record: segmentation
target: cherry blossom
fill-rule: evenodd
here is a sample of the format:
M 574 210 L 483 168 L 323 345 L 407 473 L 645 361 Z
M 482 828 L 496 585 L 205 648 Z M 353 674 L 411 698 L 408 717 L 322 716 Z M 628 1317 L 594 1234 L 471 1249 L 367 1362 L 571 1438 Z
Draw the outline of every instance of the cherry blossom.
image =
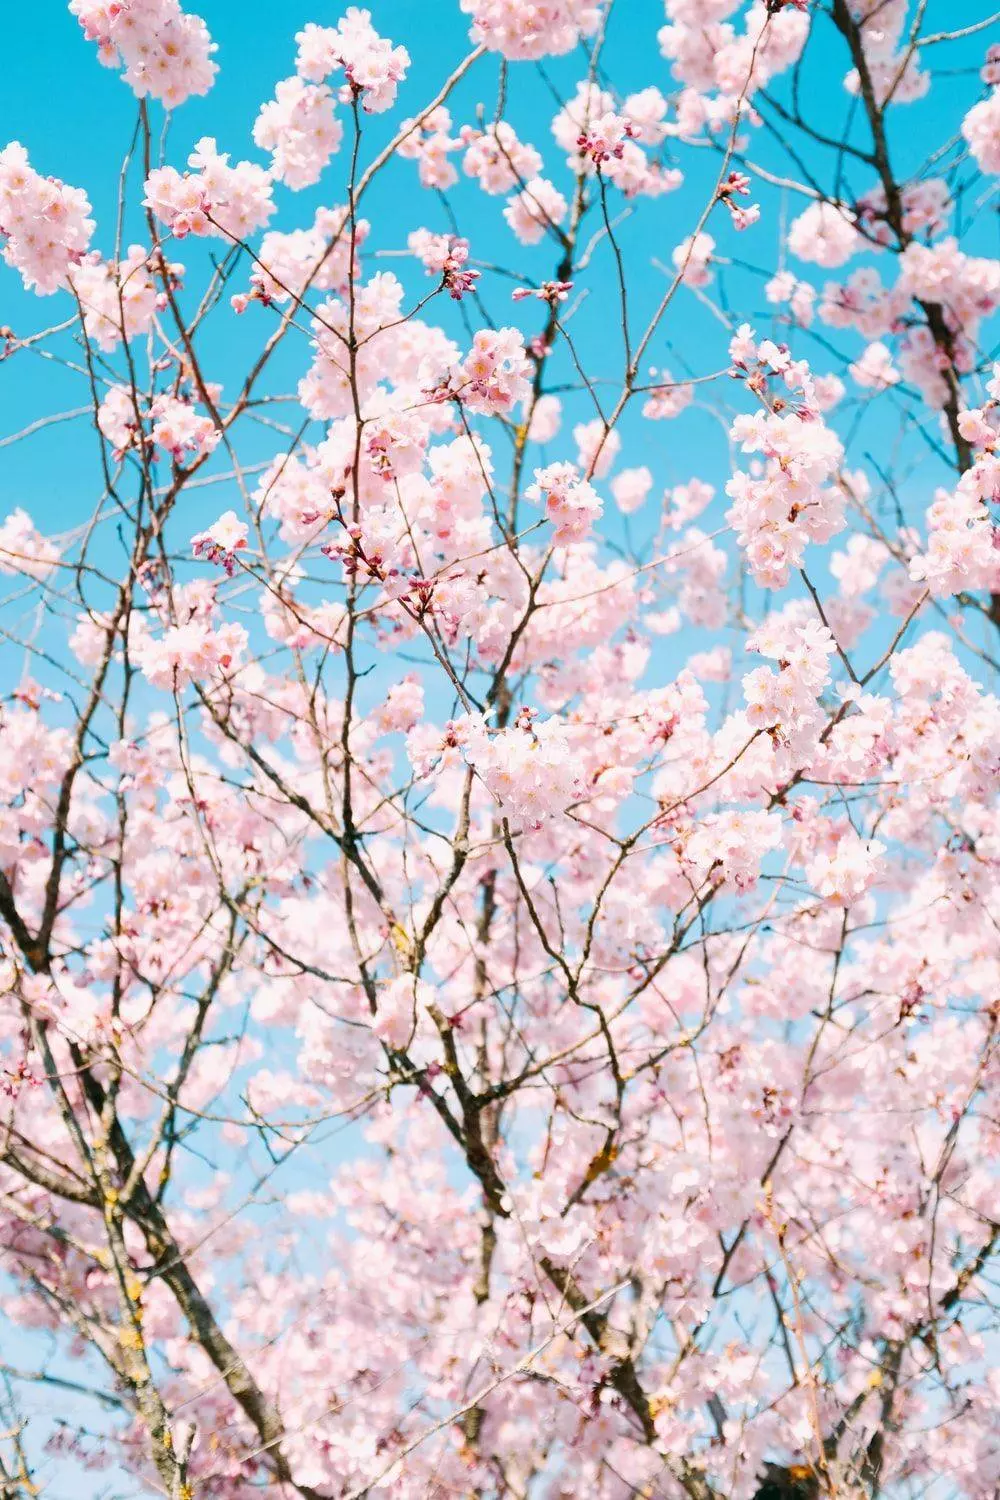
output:
M 542 4 L 523 0 L 460 0 L 460 8 L 472 18 L 471 34 L 473 39 L 511 59 L 522 60 L 569 52 L 581 37 L 592 35 L 600 22 L 601 4 L 592 0 L 542 0 Z
M 788 236 L 789 250 L 800 259 L 828 268 L 842 266 L 860 247 L 860 237 L 849 216 L 837 206 L 822 201 L 812 204 L 790 224 Z
M 46 296 L 67 284 L 70 267 L 82 261 L 95 227 L 89 216 L 91 206 L 85 193 L 53 178 L 43 178 L 30 166 L 27 151 L 16 141 L 0 151 L 0 236 L 4 239 L 2 254 L 6 263 L 19 271 L 27 288 Z
M 0 571 L 6 574 L 20 574 L 39 581 L 49 577 L 58 560 L 59 552 L 52 542 L 37 531 L 28 513 L 19 508 L 8 514 L 0 526 Z
M 68 10 L 138 99 L 98 72 L 85 45 L 65 60 L 28 15 L 27 142 L 0 156 L 7 500 L 0 527 L 0 1238 L 4 1268 L 0 1489 L 59 1492 L 94 1470 L 106 1492 L 242 1500 L 252 1493 L 317 1500 L 826 1500 L 997 1500 L 998 1318 L 1000 699 L 994 682 L 1000 623 L 1000 266 L 989 231 L 1000 51 L 988 22 L 901 0 L 665 0 L 658 13 L 601 0 L 449 0 L 416 14 L 382 0 L 290 21 L 279 6 L 208 29 L 173 0 L 74 0 Z M 70 164 L 78 101 L 94 90 L 96 126 Z M 101 84 L 127 113 L 126 130 L 104 130 Z
M 298 75 L 278 82 L 274 99 L 261 107 L 253 132 L 256 145 L 271 152 L 274 176 L 296 190 L 317 182 L 333 154 L 340 148 L 344 129 L 336 116 L 333 96 L 325 85 L 305 83 Z
M 216 48 L 201 17 L 185 12 L 177 0 L 97 0 L 70 0 L 69 10 L 78 19 L 87 39 L 97 43 L 99 60 L 107 67 L 124 66 L 124 79 L 139 98 L 150 96 L 173 108 L 193 96 L 206 94 L 212 86 L 219 68 L 211 58 Z
M 179 239 L 190 233 L 242 239 L 265 224 L 274 212 L 269 175 L 260 167 L 245 160 L 230 168 L 228 155 L 219 155 L 214 139 L 204 137 L 187 159 L 191 170 L 182 174 L 172 167 L 155 168 L 147 178 L 145 204 Z
M 299 47 L 296 64 L 299 76 L 315 84 L 342 68 L 350 85 L 359 94 L 363 110 L 369 113 L 381 113 L 393 106 L 399 82 L 405 79 L 410 60 L 407 50 L 379 36 L 372 26 L 370 11 L 351 6 L 334 29 L 309 23 L 296 37 Z

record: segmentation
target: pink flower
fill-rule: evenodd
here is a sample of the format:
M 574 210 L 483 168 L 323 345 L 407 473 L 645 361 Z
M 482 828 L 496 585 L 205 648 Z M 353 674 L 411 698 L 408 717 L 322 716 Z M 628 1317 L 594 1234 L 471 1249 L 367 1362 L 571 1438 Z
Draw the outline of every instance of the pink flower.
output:
M 643 505 L 653 485 L 653 477 L 649 469 L 643 466 L 638 468 L 624 469 L 611 483 L 611 490 L 618 508 L 625 514 L 631 514 Z
M 14 509 L 0 525 L 0 574 L 20 574 L 39 582 L 45 581 L 53 571 L 59 559 L 59 551 L 51 541 L 38 532 L 27 513 L 22 509 Z
M 876 390 L 885 390 L 898 383 L 901 377 L 899 372 L 892 363 L 891 353 L 884 344 L 877 342 L 868 346 L 859 360 L 851 364 L 850 373 L 857 384 L 863 387 Z
M 88 217 L 91 206 L 85 193 L 54 178 L 43 178 L 30 167 L 27 151 L 14 141 L 0 152 L 0 233 L 7 236 L 2 251 L 5 262 L 20 272 L 26 288 L 45 296 L 68 284 L 71 269 L 81 261 L 93 234 L 94 222 Z
M 472 410 L 486 413 L 506 412 L 527 396 L 529 388 L 529 366 L 520 332 L 512 328 L 503 328 L 496 330 L 481 330 L 475 334 L 472 348 L 457 372 L 459 398 Z
M 229 577 L 234 574 L 236 567 L 236 552 L 247 548 L 247 526 L 231 511 L 227 511 L 209 529 L 192 537 L 192 550 L 196 557 L 204 556 L 208 561 L 223 566 Z
M 538 720 L 531 712 L 522 712 L 515 726 L 491 734 L 481 720 L 474 718 L 461 721 L 456 727 L 466 760 L 474 767 L 509 818 L 518 826 L 537 827 L 546 819 L 564 811 L 582 789 L 574 762 L 566 725 L 557 718 Z
M 592 35 L 600 22 L 601 0 L 548 0 L 541 6 L 534 0 L 460 0 L 460 9 L 472 17 L 471 36 L 474 42 L 479 42 L 511 59 L 537 59 L 547 55 L 558 55 L 571 51 L 581 37 Z
M 97 42 L 99 60 L 108 67 L 123 65 L 125 81 L 139 98 L 151 96 L 172 109 L 192 96 L 207 94 L 219 69 L 211 59 L 216 48 L 201 17 L 184 12 L 176 0 L 83 0 L 70 0 L 69 11 L 78 18 L 88 40 Z
M 140 245 L 131 245 L 125 260 L 119 265 L 104 261 L 96 251 L 86 256 L 69 272 L 69 281 L 82 306 L 85 329 L 89 337 L 105 352 L 110 352 L 124 338 L 130 340 L 148 331 L 156 315 L 166 303 L 166 295 L 154 274 L 145 250 Z M 166 274 L 171 288 L 176 288 L 184 271 L 182 264 L 174 263 L 166 266 Z
M 262 106 L 252 131 L 255 144 L 272 153 L 272 170 L 275 177 L 295 190 L 317 182 L 333 154 L 340 148 L 344 129 L 335 116 L 333 95 L 325 85 L 304 83 L 301 78 L 294 76 L 278 82 L 274 100 Z
M 189 233 L 242 240 L 267 222 L 274 210 L 269 175 L 262 168 L 246 161 L 230 168 L 228 155 L 219 155 L 214 138 L 201 139 L 188 159 L 192 171 L 181 174 L 171 167 L 153 169 L 146 182 L 145 204 L 179 239 Z
M 547 228 L 560 223 L 564 219 L 568 206 L 565 198 L 548 180 L 538 177 L 530 180 L 521 192 L 510 199 L 504 211 L 504 218 L 522 244 L 534 244 L 540 241 Z
M 828 202 L 815 202 L 794 220 L 789 229 L 787 240 L 789 250 L 800 259 L 828 268 L 843 265 L 863 244 L 857 230 L 845 211 Z
M 703 287 L 711 281 L 712 274 L 709 268 L 716 242 L 710 235 L 702 232 L 694 236 L 689 236 L 676 247 L 672 255 L 673 262 L 685 283 L 694 287 Z
M 368 113 L 378 113 L 389 109 L 395 101 L 398 84 L 405 78 L 410 61 L 408 51 L 379 36 L 372 26 L 370 12 L 351 6 L 334 29 L 309 23 L 297 36 L 299 46 L 296 67 L 300 77 L 317 83 L 342 68 L 350 84 L 360 97 L 362 108 Z
M 508 122 L 502 120 L 478 132 L 471 127 L 463 127 L 460 137 L 462 145 L 466 147 L 462 168 L 466 175 L 477 178 L 483 190 L 490 194 L 502 194 L 539 176 L 543 159 L 532 146 L 521 142 Z
M 603 504 L 587 480 L 581 479 L 576 465 L 569 463 L 556 463 L 535 471 L 535 481 L 525 492 L 528 499 L 545 502 L 547 518 L 556 526 L 554 541 L 559 544 L 581 541 L 588 533 L 594 521 L 603 513 Z
M 877 840 L 864 841 L 851 831 L 844 831 L 831 849 L 818 854 L 807 866 L 807 874 L 810 882 L 822 897 L 834 904 L 849 906 L 862 896 L 876 877 L 886 846 Z

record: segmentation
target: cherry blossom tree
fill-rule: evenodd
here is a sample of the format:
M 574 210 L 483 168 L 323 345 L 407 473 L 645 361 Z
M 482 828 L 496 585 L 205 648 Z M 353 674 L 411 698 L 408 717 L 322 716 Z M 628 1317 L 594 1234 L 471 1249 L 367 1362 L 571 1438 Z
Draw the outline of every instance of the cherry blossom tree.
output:
M 227 66 L 207 22 L 172 0 L 73 0 L 81 68 L 115 70 L 138 103 L 113 218 L 17 142 L 0 152 L 0 224 L 5 284 L 34 294 L 4 334 L 4 378 L 48 360 L 79 398 L 3 439 L 34 444 L 73 417 L 78 494 L 27 507 L 6 490 L 0 527 L 6 673 L 0 715 L 0 1225 L 4 1275 L 0 1494 L 10 1500 L 92 1484 L 172 1500 L 362 1500 L 796 1500 L 1000 1496 L 1000 1172 L 1000 698 L 1000 366 L 991 362 L 1000 264 L 989 252 L 1000 160 L 1000 14 L 927 0 L 668 0 L 619 77 L 615 46 L 652 11 L 635 0 L 433 0 L 465 47 L 420 77 L 386 0 L 289 34 L 260 113 L 180 150 L 184 114 Z M 80 1420 L 32 1417 L 38 1388 L 88 1404 Z

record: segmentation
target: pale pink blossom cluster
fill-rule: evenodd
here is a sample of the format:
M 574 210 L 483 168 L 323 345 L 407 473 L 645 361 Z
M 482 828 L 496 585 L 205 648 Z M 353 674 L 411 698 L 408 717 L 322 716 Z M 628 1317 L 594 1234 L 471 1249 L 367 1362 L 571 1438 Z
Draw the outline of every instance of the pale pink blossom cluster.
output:
M 547 519 L 556 527 L 553 540 L 558 544 L 574 543 L 584 539 L 603 512 L 602 502 L 588 480 L 581 478 L 579 469 L 574 463 L 560 462 L 535 471 L 534 482 L 525 492 L 527 497 L 540 503 L 544 501 Z
M 864 388 L 876 391 L 886 390 L 897 384 L 901 378 L 900 373 L 893 364 L 891 352 L 882 342 L 877 341 L 868 345 L 859 359 L 849 366 L 850 373 L 856 384 Z
M 608 110 L 596 118 L 588 121 L 576 141 L 577 148 L 594 166 L 602 168 L 613 159 L 623 160 L 627 142 L 634 138 L 639 132 L 631 121 L 612 110 Z
M 266 224 L 274 211 L 270 176 L 263 168 L 246 160 L 230 167 L 228 154 L 219 154 L 214 138 L 207 137 L 200 139 L 187 161 L 192 170 L 180 173 L 173 167 L 155 168 L 147 178 L 144 202 L 178 239 L 192 233 L 241 240 Z
M 985 407 L 964 410 L 958 419 L 962 436 L 977 449 L 971 466 L 962 474 L 953 492 L 940 487 L 927 511 L 927 547 L 910 562 L 910 578 L 925 585 L 934 596 L 952 595 L 964 589 L 988 589 L 992 594 L 1000 590 L 1000 536 L 988 506 L 1000 502 L 1000 436 L 997 412 L 1000 399 L 1000 367 L 994 366 L 994 373 L 987 386 L 991 399 Z
M 25 148 L 15 141 L 0 151 L 0 236 L 4 261 L 20 272 L 26 288 L 46 296 L 67 285 L 71 268 L 79 264 L 88 248 L 94 228 L 89 201 L 85 193 L 54 178 L 41 177 L 31 166 Z
M 193 401 L 165 393 L 158 396 L 145 408 L 141 403 L 137 411 L 136 398 L 128 387 L 116 385 L 109 389 L 100 406 L 97 415 L 99 429 L 111 446 L 116 458 L 120 458 L 130 447 L 153 445 L 178 463 L 200 458 L 213 451 L 222 435 L 212 417 L 198 412 Z
M 566 152 L 569 169 L 593 176 L 598 172 L 628 197 L 644 196 L 657 197 L 678 188 L 684 177 L 677 167 L 667 167 L 654 156 L 647 154 L 646 147 L 657 148 L 667 134 L 667 101 L 659 90 L 652 87 L 626 97 L 623 106 L 617 107 L 614 95 L 588 80 L 579 84 L 575 94 L 554 117 L 551 131 L 558 145 Z
M 930 87 L 930 75 L 920 68 L 920 51 L 907 44 L 906 30 L 908 7 L 907 0 L 853 0 L 852 12 L 860 24 L 860 40 L 865 59 L 869 82 L 877 103 L 882 104 L 891 96 L 893 103 L 900 104 L 911 103 L 925 95 Z M 845 79 L 845 87 L 850 94 L 859 95 L 862 87 L 857 68 L 850 70 Z
M 533 60 L 549 55 L 559 55 L 571 51 L 581 38 L 591 36 L 599 26 L 602 10 L 602 0 L 460 0 L 460 9 L 473 18 L 470 33 L 472 40 L 513 60 Z
M 449 110 L 441 104 L 416 120 L 407 120 L 402 124 L 398 156 L 417 161 L 420 184 L 426 188 L 448 189 L 458 181 L 458 172 L 449 157 L 459 150 L 462 143 L 460 138 L 451 136 L 452 118 Z
M 506 413 L 528 396 L 531 367 L 520 331 L 512 328 L 502 328 L 495 330 L 480 330 L 474 337 L 472 348 L 456 371 L 457 395 L 470 410 L 490 414 Z
M 722 549 L 713 545 L 710 538 L 698 528 L 691 527 L 685 531 L 682 537 L 668 548 L 664 558 L 664 576 L 668 579 L 678 578 L 677 606 L 683 618 L 692 624 L 717 630 L 725 624 L 727 609 L 724 581 L 728 568 L 728 556 Z
M 728 810 L 720 813 L 707 815 L 685 841 L 683 851 L 685 861 L 693 865 L 698 876 L 729 886 L 740 892 L 750 891 L 756 883 L 766 856 L 780 846 L 782 839 L 781 818 L 775 814 L 763 811 Z
M 472 716 L 455 724 L 453 731 L 468 763 L 472 765 L 504 812 L 517 826 L 538 827 L 545 819 L 564 812 L 583 789 L 573 753 L 571 733 L 560 717 L 540 719 L 525 709 L 511 728 L 491 732 L 482 717 Z
M 622 470 L 612 481 L 610 487 L 617 506 L 622 513 L 627 515 L 635 512 L 643 506 L 653 486 L 653 475 L 646 466 Z
M 742 205 L 736 202 L 737 197 L 749 196 L 751 192 L 751 178 L 744 173 L 732 170 L 718 191 L 718 199 L 722 201 L 729 212 L 734 229 L 740 233 L 759 221 L 761 212 L 760 204 Z
M 703 231 L 685 239 L 674 250 L 672 254 L 673 263 L 681 280 L 689 286 L 700 288 L 707 286 L 712 278 L 711 264 L 715 247 L 715 239 Z
M 949 363 L 958 373 L 968 373 L 976 363 L 976 341 L 981 321 L 1000 307 L 1000 264 L 996 260 L 964 253 L 952 236 L 931 245 L 911 242 L 900 256 L 899 295 L 941 305 L 941 315 L 949 330 L 950 350 L 944 351 L 926 324 L 916 323 L 906 328 L 899 351 L 899 364 L 904 377 L 918 386 L 929 404 L 943 408 L 950 398 L 951 386 L 944 373 Z
M 124 66 L 124 79 L 139 98 L 151 96 L 172 108 L 192 96 L 207 94 L 219 69 L 211 57 L 216 49 L 202 18 L 184 11 L 177 0 L 70 0 L 69 11 L 77 17 L 88 40 L 97 42 L 99 59 L 107 67 Z
M 806 875 L 814 889 L 827 901 L 850 907 L 862 897 L 877 877 L 886 846 L 877 840 L 864 840 L 848 827 L 838 833 L 831 846 L 816 853 L 807 865 Z
M 145 249 L 139 245 L 131 245 L 124 261 L 117 264 L 105 260 L 96 252 L 90 252 L 70 274 L 71 286 L 82 307 L 84 328 L 100 349 L 108 353 L 124 339 L 130 340 L 148 331 L 155 317 L 167 304 L 167 294 L 159 281 Z M 178 263 L 164 263 L 162 273 L 171 287 L 177 288 L 185 268 Z
M 734 503 L 727 515 L 756 580 L 765 587 L 779 588 L 787 583 L 791 569 L 800 567 L 808 542 L 825 542 L 844 526 L 844 494 L 834 482 L 844 453 L 840 442 L 813 404 L 812 380 L 806 366 L 793 363 L 787 351 L 766 340 L 757 345 L 749 325 L 742 326 L 729 348 L 735 370 L 749 370 L 748 385 L 763 395 L 770 380 L 779 379 L 788 390 L 803 392 L 800 405 L 788 407 L 786 402 L 767 404 L 755 413 L 736 417 L 730 434 L 744 452 L 761 454 L 764 470 L 736 473 L 727 485 L 727 493 Z
M 824 285 L 818 309 L 821 320 L 828 325 L 837 328 L 853 327 L 867 339 L 876 340 L 905 329 L 904 317 L 910 305 L 911 297 L 905 286 L 897 285 L 887 291 L 878 272 L 874 267 L 862 267 L 852 272 L 843 283 L 828 282 Z
M 664 420 L 676 418 L 691 404 L 694 394 L 692 386 L 686 382 L 673 380 L 667 370 L 650 369 L 651 382 L 648 396 L 642 407 L 642 415 L 649 420 Z
M 464 147 L 463 170 L 467 176 L 476 178 L 484 192 L 493 195 L 506 193 L 516 186 L 522 186 L 539 175 L 543 164 L 541 155 L 530 144 L 521 142 L 510 123 L 502 119 L 480 131 L 466 125 L 460 133 L 460 143 Z
M 365 113 L 382 113 L 395 103 L 399 83 L 405 79 L 410 60 L 407 50 L 380 36 L 372 27 L 370 11 L 351 6 L 334 29 L 310 23 L 296 36 L 298 47 L 296 70 L 300 77 L 314 83 L 321 83 L 324 78 L 343 69 L 351 91 L 357 94 Z
M 215 626 L 208 614 L 197 613 L 183 623 L 169 625 L 160 633 L 147 632 L 141 635 L 135 646 L 135 663 L 153 687 L 173 692 L 193 681 L 202 682 L 228 672 L 236 667 L 246 648 L 248 634 L 242 625 L 230 621 Z
M 703 127 L 717 128 L 731 119 L 736 100 L 744 90 L 765 86 L 771 79 L 794 63 L 802 51 L 809 29 L 808 16 L 799 4 L 777 6 L 756 0 L 746 9 L 742 33 L 727 19 L 737 7 L 735 0 L 664 0 L 668 24 L 657 33 L 662 54 L 671 61 L 673 77 L 685 85 L 678 111 L 680 132 L 687 137 L 696 136 Z
M 504 219 L 522 244 L 534 244 L 539 242 L 548 229 L 558 226 L 564 220 L 568 207 L 566 199 L 553 184 L 544 178 L 536 177 L 527 182 L 523 190 L 510 198 L 504 212 Z
M 429 985 L 410 974 L 401 974 L 392 979 L 380 992 L 376 1012 L 371 1022 L 373 1034 L 388 1048 L 401 1049 L 409 1043 L 418 1027 L 422 1009 L 433 1000 L 433 990 Z
M 789 745 L 807 745 L 814 735 L 819 721 L 817 701 L 830 676 L 829 659 L 836 649 L 829 630 L 814 619 L 802 624 L 793 613 L 790 617 L 779 616 L 755 632 L 747 641 L 747 648 L 778 662 L 778 670 L 768 667 L 754 668 L 743 677 L 742 684 L 746 706 L 746 722 L 753 729 L 776 736 Z
M 408 393 L 410 407 L 420 400 L 424 425 L 436 419 L 426 403 L 447 399 L 449 372 L 455 372 L 459 351 L 441 329 L 401 315 L 404 293 L 403 285 L 392 273 L 380 272 L 355 289 L 349 303 L 338 296 L 322 302 L 313 319 L 313 362 L 299 384 L 299 399 L 312 415 L 329 420 L 353 413 L 355 390 L 370 416 L 376 414 L 370 403 L 386 401 L 388 388 Z M 352 365 L 347 343 L 352 314 L 359 347 Z M 497 363 L 497 392 L 505 385 L 504 358 Z M 475 400 L 475 392 L 459 378 L 465 393 Z
M 817 294 L 816 288 L 810 283 L 797 278 L 790 271 L 781 271 L 769 280 L 765 287 L 765 294 L 769 303 L 778 306 L 788 306 L 790 319 L 797 325 L 806 328 L 810 327 L 814 318 L 814 311 Z
M 198 413 L 191 401 L 164 394 L 154 400 L 149 409 L 152 442 L 179 463 L 211 452 L 219 442 L 221 434 L 211 416 Z
M 988 96 L 969 111 L 962 122 L 962 133 L 980 169 L 992 175 L 1000 174 L 1000 89 L 994 87 Z
M 0 527 L 0 572 L 7 574 L 20 574 L 41 583 L 51 574 L 59 559 L 59 551 L 52 541 L 38 531 L 27 512 L 18 508 L 6 516 Z
M 250 277 L 251 293 L 236 294 L 232 302 L 237 311 L 244 311 L 251 300 L 280 304 L 302 294 L 308 285 L 318 291 L 334 290 L 342 294 L 359 274 L 359 251 L 370 233 L 370 223 L 363 218 L 355 219 L 352 236 L 347 208 L 318 208 L 311 228 L 286 231 L 272 230 L 263 235 Z
M 379 727 L 385 733 L 401 732 L 406 734 L 416 726 L 423 717 L 424 705 L 424 692 L 419 676 L 409 675 L 391 688 L 377 715 Z
M 943 178 L 926 178 L 903 185 L 899 192 L 900 224 L 905 235 L 914 236 L 923 233 L 935 234 L 944 232 L 955 208 L 949 185 Z M 887 220 L 887 202 L 884 186 L 878 184 L 861 196 L 855 205 L 858 224 L 863 227 L 867 238 L 880 247 L 892 247 L 895 235 Z
M 467 265 L 470 251 L 469 241 L 454 235 L 436 235 L 424 229 L 416 229 L 408 235 L 408 248 L 420 259 L 428 273 L 439 275 L 453 300 L 459 301 L 473 289 L 481 274 L 478 270 Z
M 622 441 L 620 433 L 600 418 L 596 418 L 590 421 L 574 425 L 572 436 L 577 446 L 577 463 L 587 478 L 604 478 L 610 471 L 621 449 Z
M 325 84 L 306 82 L 294 75 L 280 81 L 276 86 L 274 99 L 262 105 L 253 129 L 253 139 L 258 146 L 272 154 L 272 175 L 293 189 L 301 189 L 317 182 L 335 152 L 339 150 L 343 136 L 343 126 L 336 117 L 334 96 Z
M 248 527 L 231 509 L 225 513 L 210 527 L 191 538 L 192 551 L 195 557 L 203 557 L 211 563 L 221 565 L 229 576 L 234 575 L 237 564 L 236 554 L 248 546 Z
M 825 268 L 834 268 L 842 265 L 863 248 L 864 242 L 855 225 L 849 212 L 838 205 L 824 201 L 814 202 L 794 219 L 788 230 L 787 242 L 789 250 L 801 260 L 814 263 Z
M 714 498 L 715 492 L 714 487 L 697 478 L 693 478 L 687 483 L 675 486 L 670 490 L 665 498 L 667 522 L 672 529 L 677 530 L 702 514 Z

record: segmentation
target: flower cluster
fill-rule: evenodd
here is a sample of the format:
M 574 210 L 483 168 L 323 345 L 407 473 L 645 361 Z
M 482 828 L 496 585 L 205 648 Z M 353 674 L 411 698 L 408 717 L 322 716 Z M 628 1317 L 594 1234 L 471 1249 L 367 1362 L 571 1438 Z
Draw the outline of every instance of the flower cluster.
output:
M 185 268 L 180 263 L 163 263 L 157 274 L 151 264 L 149 255 L 141 245 L 131 245 L 123 262 L 116 264 L 106 261 L 96 252 L 89 253 L 71 272 L 70 278 L 74 294 L 79 298 L 86 333 L 103 351 L 108 352 L 124 339 L 129 340 L 147 332 L 156 316 L 167 304 L 167 293 L 160 282 L 160 275 L 173 291 L 178 287 Z
M 789 408 L 783 399 L 773 401 L 752 415 L 737 416 L 730 434 L 746 453 L 760 453 L 764 460 L 763 474 L 736 473 L 726 487 L 734 503 L 727 515 L 756 580 L 765 587 L 778 588 L 787 584 L 790 570 L 801 565 L 806 543 L 826 541 L 844 526 L 844 495 L 833 483 L 843 455 L 842 444 L 814 407 L 811 376 L 803 365 L 796 365 L 786 351 L 765 340 L 758 346 L 748 325 L 742 326 L 729 349 L 736 371 L 746 371 L 749 386 L 763 395 L 770 380 L 778 378 L 787 389 L 802 392 L 802 403 Z
M 526 490 L 527 498 L 545 503 L 546 515 L 556 528 L 553 539 L 558 544 L 574 543 L 583 539 L 603 512 L 602 502 L 587 479 L 582 479 L 576 464 L 561 461 L 535 471 L 534 483 Z
M 961 435 L 977 449 L 973 463 L 962 475 L 954 491 L 939 489 L 927 512 L 927 549 L 914 557 L 910 565 L 910 578 L 924 583 L 934 596 L 954 594 L 961 590 L 981 588 L 996 592 L 1000 587 L 1000 550 L 997 529 L 987 506 L 1000 502 L 1000 425 L 997 418 L 1000 399 L 1000 366 L 994 366 L 994 375 L 986 385 L 991 399 L 985 407 L 966 410 L 959 415 Z
M 436 235 L 424 229 L 419 229 L 411 232 L 408 238 L 408 247 L 423 263 L 428 273 L 441 276 L 444 285 L 452 299 L 458 301 L 473 289 L 481 274 L 478 270 L 467 266 L 470 246 L 467 240 L 453 235 Z
M 262 105 L 253 129 L 255 144 L 272 154 L 272 174 L 293 189 L 301 189 L 317 182 L 332 156 L 340 148 L 344 128 L 336 117 L 334 96 L 325 84 L 307 83 L 297 75 L 278 82 L 274 99 Z
M 192 537 L 191 543 L 194 556 L 203 557 L 211 563 L 221 565 L 229 577 L 234 575 L 237 564 L 236 554 L 247 547 L 247 526 L 231 511 L 227 511 L 207 530 Z
M 97 416 L 99 429 L 111 446 L 116 458 L 120 458 L 131 446 L 156 447 L 179 463 L 203 457 L 215 449 L 222 435 L 211 417 L 199 413 L 192 401 L 165 393 L 158 396 L 146 406 L 141 403 L 137 406 L 133 392 L 125 386 L 115 385 L 110 388 L 100 406 Z
M 124 66 L 124 79 L 139 98 L 150 96 L 173 108 L 192 96 L 207 94 L 219 69 L 211 57 L 216 48 L 201 17 L 184 12 L 178 0 L 91 0 L 70 0 L 69 11 L 77 17 L 88 40 L 97 42 L 99 59 L 107 67 Z
M 516 826 L 537 827 L 548 818 L 563 812 L 581 792 L 581 782 L 574 763 L 569 730 L 560 718 L 539 719 L 531 712 L 524 709 L 512 727 L 491 733 L 482 717 L 472 716 L 451 726 L 450 732 L 503 811 Z
M 391 108 L 396 98 L 398 84 L 405 78 L 410 60 L 407 50 L 379 36 L 372 26 L 370 12 L 351 6 L 335 28 L 329 28 L 310 23 L 297 35 L 298 49 L 296 68 L 299 77 L 317 83 L 342 69 L 348 81 L 349 91 L 359 97 L 364 110 L 369 113 L 380 113 Z
M 531 366 L 525 352 L 523 337 L 517 329 L 503 328 L 495 330 L 480 330 L 474 337 L 472 348 L 456 372 L 457 395 L 470 410 L 490 414 L 507 413 L 528 395 Z
M 283 303 L 300 294 L 308 284 L 319 291 L 334 290 L 342 294 L 359 274 L 359 252 L 369 233 L 370 225 L 366 219 L 356 219 L 351 235 L 347 208 L 318 208 L 312 227 L 285 232 L 273 230 L 263 235 L 250 277 L 251 292 L 234 295 L 233 306 L 241 313 L 253 299 L 268 304 Z
M 178 239 L 192 233 L 241 240 L 267 223 L 274 210 L 270 176 L 261 166 L 245 161 L 230 167 L 228 155 L 218 153 L 214 139 L 206 137 L 199 141 L 188 159 L 190 170 L 182 173 L 170 166 L 154 169 L 147 178 L 144 202 Z
M 728 209 L 734 228 L 741 233 L 760 219 L 760 206 L 755 204 L 744 207 L 735 202 L 736 196 L 749 196 L 751 189 L 751 179 L 744 173 L 733 171 L 719 189 L 718 196 Z
M 472 17 L 471 39 L 514 60 L 533 60 L 549 55 L 559 55 L 571 51 L 581 37 L 592 35 L 600 23 L 601 0 L 460 0 L 461 10 Z
M 9 514 L 0 525 L 0 572 L 7 574 L 19 574 L 39 582 L 44 581 L 52 572 L 59 558 L 59 551 L 51 541 L 38 532 L 26 511 L 19 508 Z
M 95 225 L 89 217 L 90 203 L 85 193 L 54 178 L 42 178 L 30 165 L 26 150 L 15 141 L 0 151 L 0 238 L 4 239 L 2 251 L 4 260 L 20 272 L 26 288 L 45 296 L 67 285 L 70 268 L 79 263 L 87 250 Z

